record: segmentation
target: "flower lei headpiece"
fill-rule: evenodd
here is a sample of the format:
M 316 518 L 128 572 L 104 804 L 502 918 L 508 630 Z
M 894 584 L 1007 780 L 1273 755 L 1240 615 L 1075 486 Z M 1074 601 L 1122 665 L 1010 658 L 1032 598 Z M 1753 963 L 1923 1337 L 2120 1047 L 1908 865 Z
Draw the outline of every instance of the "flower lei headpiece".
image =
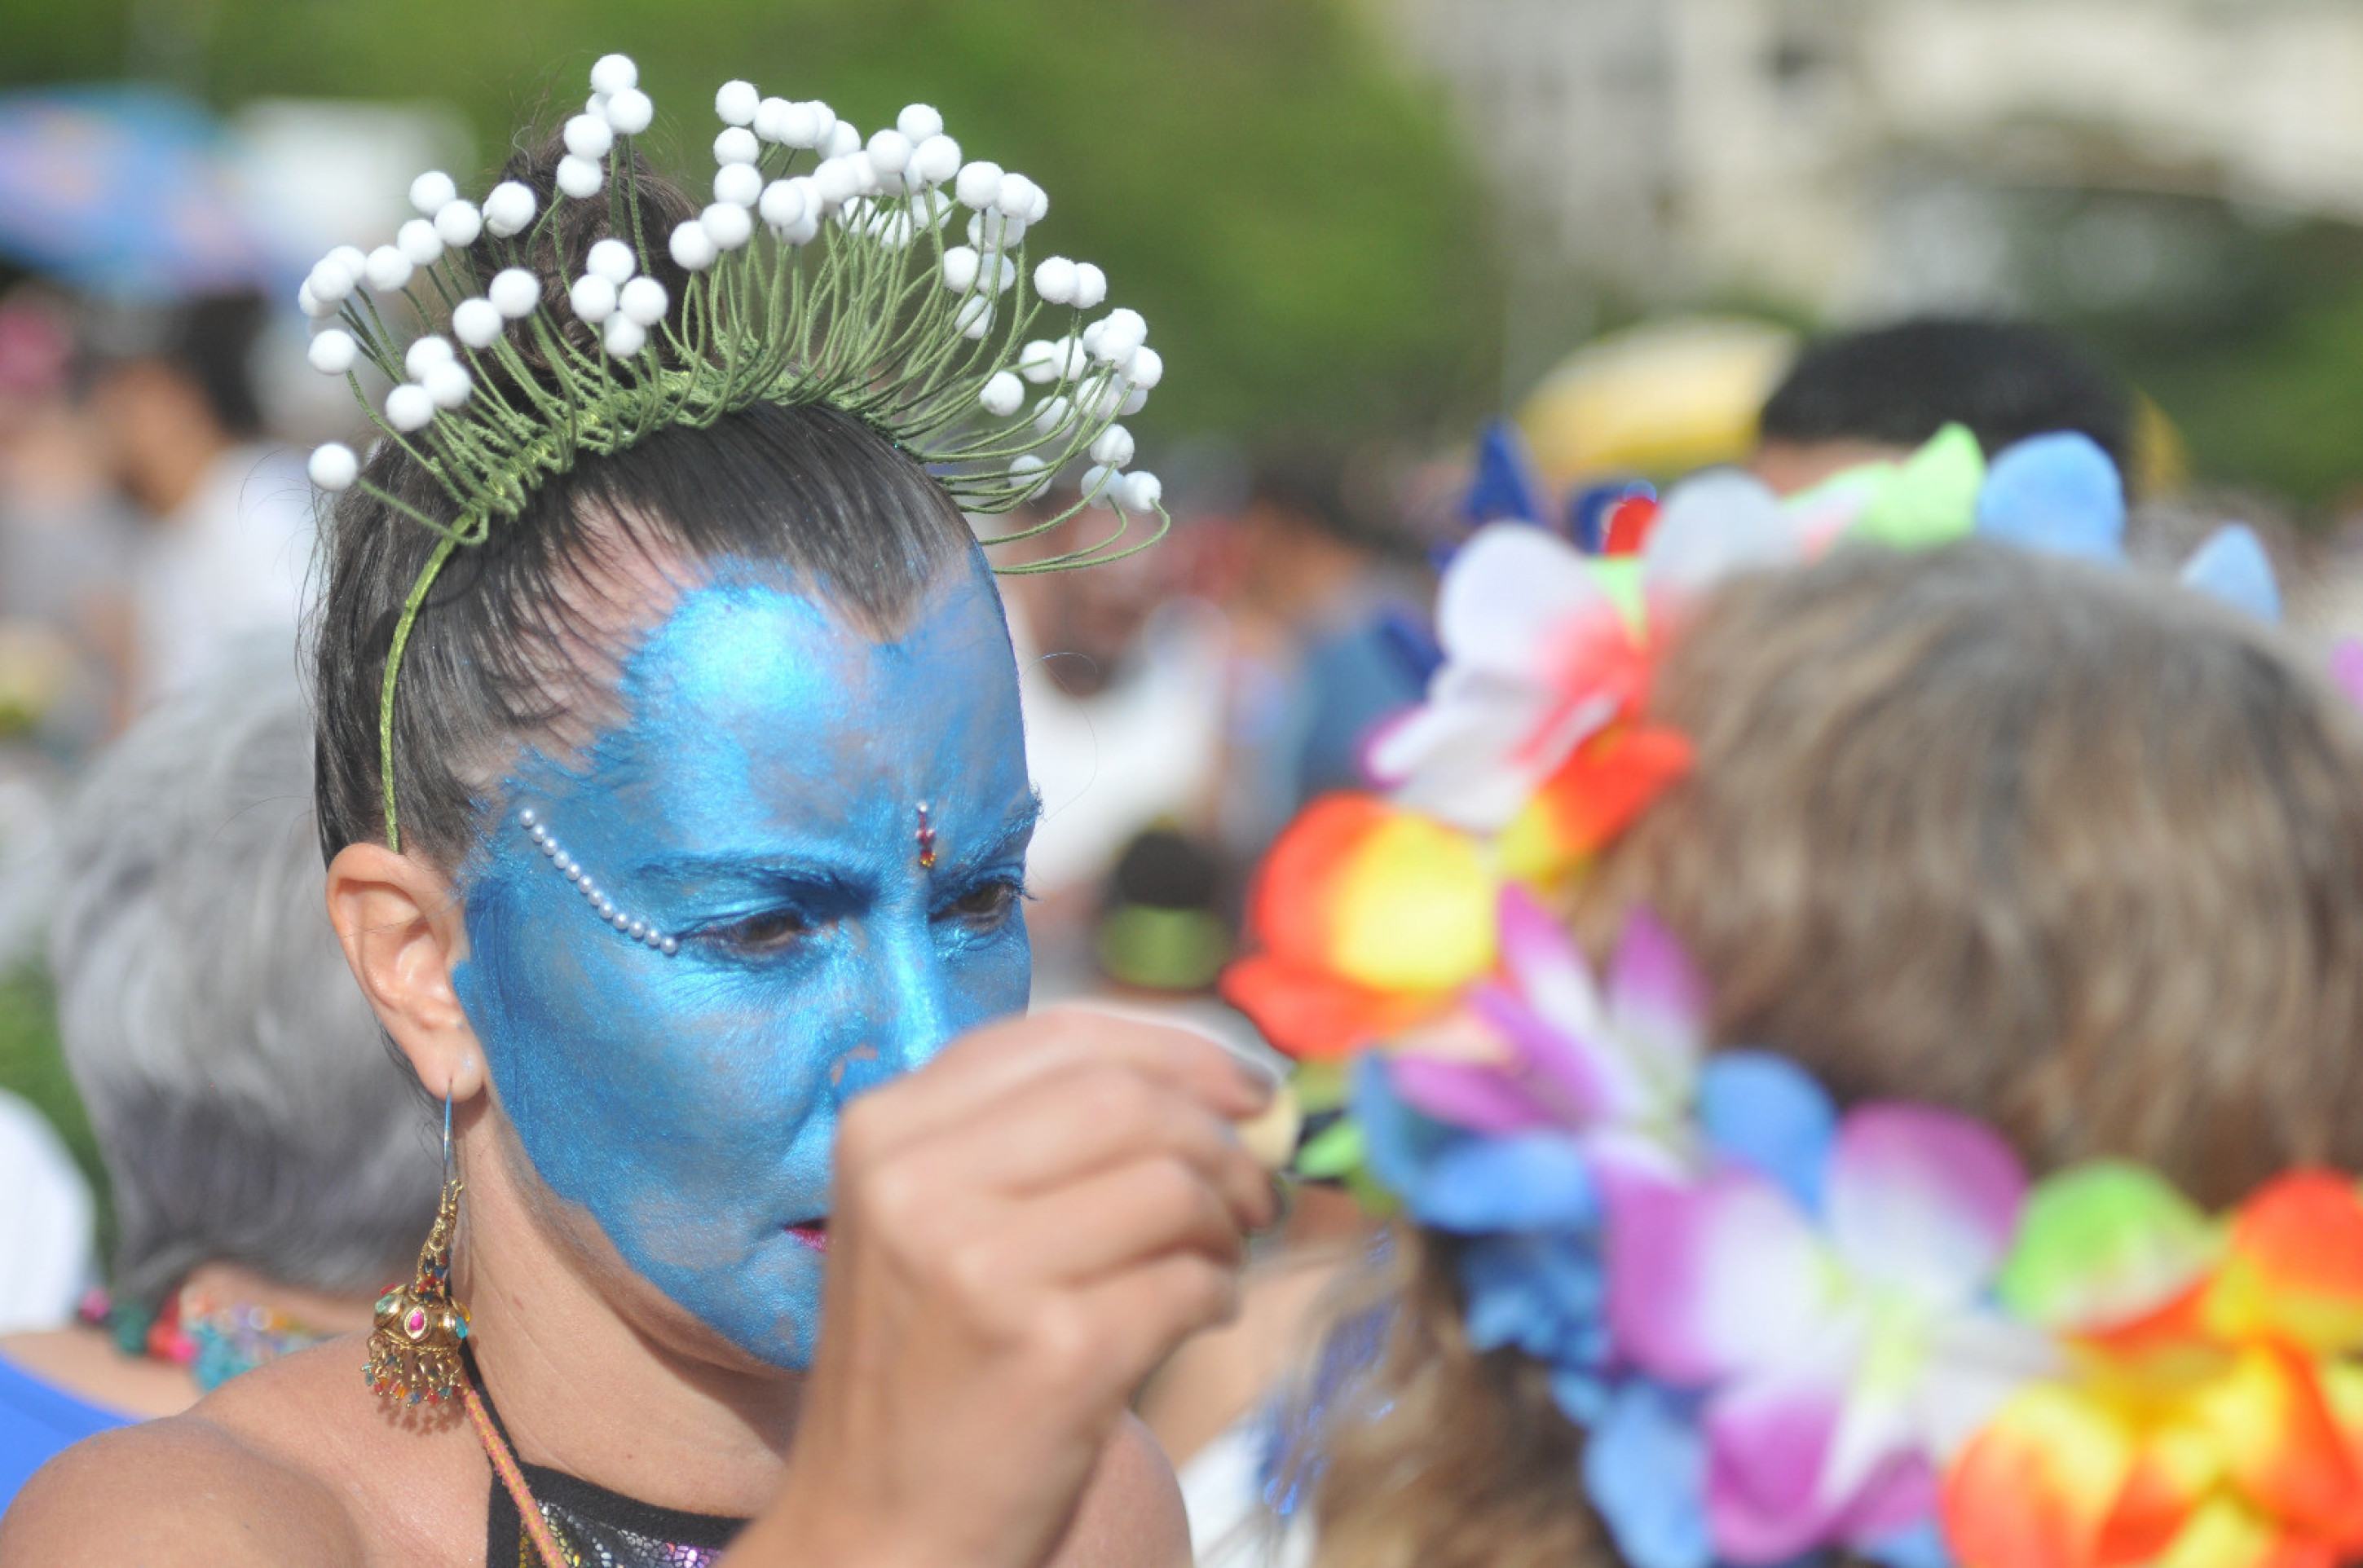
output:
M 590 453 L 616 453 L 671 425 L 703 425 L 757 403 L 826 403 L 859 417 L 926 464 L 966 512 L 1003 514 L 1042 494 L 1068 464 L 1087 461 L 1078 502 L 1047 521 L 986 542 L 1035 538 L 1094 503 L 1116 509 L 1117 527 L 1095 544 L 1007 569 L 1033 573 L 1111 559 L 1154 542 L 1169 524 L 1156 475 L 1128 469 L 1136 443 L 1123 425 L 1164 374 L 1141 315 L 1122 307 L 1086 323 L 1108 290 L 1099 267 L 1053 255 L 1028 268 L 1027 232 L 1047 216 L 1048 198 L 1035 182 L 986 160 L 967 161 L 934 108 L 915 104 L 865 140 L 825 104 L 764 96 L 744 80 L 718 90 L 714 203 L 671 232 L 667 249 L 689 280 L 679 302 L 651 272 L 632 180 L 613 180 L 655 112 L 629 58 L 608 54 L 593 67 L 587 108 L 566 122 L 552 204 L 514 180 L 471 204 L 443 172 L 421 174 L 409 192 L 419 215 L 372 252 L 339 246 L 313 268 L 298 302 L 317 325 L 308 357 L 321 372 L 346 377 L 384 438 L 407 451 L 445 492 L 452 513 L 434 517 L 368 481 L 352 449 L 331 442 L 311 455 L 311 479 L 330 492 L 357 487 L 440 538 L 405 602 L 386 662 L 379 723 L 388 844 L 399 848 L 393 749 L 394 693 L 405 646 L 427 591 L 449 558 L 522 510 L 534 488 Z M 546 299 L 536 260 L 563 265 L 554 218 L 563 203 L 604 203 L 616 236 L 596 241 L 561 299 Z M 358 373 L 366 365 L 394 382 L 381 407 L 370 403 Z M 1148 539 L 1128 539 L 1128 513 L 1158 519 Z M 1027 338 L 1047 306 L 1062 336 Z M 967 244 L 945 232 L 964 213 Z M 425 328 L 448 315 L 449 336 Z M 406 341 L 389 315 L 416 330 Z
M 1538 526 L 1480 531 L 1446 572 L 1437 618 L 1445 659 L 1424 706 L 1376 741 L 1370 760 L 1383 792 L 1317 801 L 1283 836 L 1266 864 L 1250 916 L 1261 950 L 1231 973 L 1228 992 L 1292 1056 L 1307 1103 L 1347 1112 L 1299 1156 L 1302 1172 L 1345 1178 L 1421 1225 L 1454 1235 L 1470 1342 L 1540 1361 L 1561 1409 L 1586 1432 L 1582 1484 L 1625 1558 L 1641 1568 L 1782 1564 L 1844 1551 L 1902 1568 L 2333 1568 L 2363 1553 L 2363 1185 L 2333 1171 L 2286 1174 L 2226 1217 L 2202 1214 L 2149 1170 L 2103 1162 L 2033 1181 L 1997 1133 L 1958 1113 L 1906 1102 L 1840 1107 L 1792 1061 L 1755 1051 L 1706 1051 L 1704 985 L 1670 933 L 1641 913 L 1596 976 L 1549 911 L 1592 855 L 1684 771 L 1688 748 L 1647 717 L 1648 668 L 1663 630 L 1694 592 L 1735 567 L 1801 558 L 1844 536 L 1916 545 L 1979 533 L 2089 555 L 2113 555 L 2124 507 L 2106 458 L 2080 438 L 2043 437 L 1985 463 L 1950 433 L 1907 463 L 1857 473 L 1786 505 L 1739 476 L 1708 476 L 1653 504 L 1625 558 L 1588 557 Z M 2187 578 L 2258 609 L 2275 599 L 2255 540 L 2232 533 L 2202 548 Z

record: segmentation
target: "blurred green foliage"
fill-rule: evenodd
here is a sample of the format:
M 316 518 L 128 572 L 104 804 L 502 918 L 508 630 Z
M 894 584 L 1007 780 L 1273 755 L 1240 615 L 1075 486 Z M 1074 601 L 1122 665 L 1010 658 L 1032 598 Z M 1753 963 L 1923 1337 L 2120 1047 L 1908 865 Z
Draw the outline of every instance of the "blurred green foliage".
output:
M 669 169 L 710 173 L 713 88 L 735 75 L 788 97 L 821 97 L 865 129 L 888 123 L 906 101 L 935 103 L 967 151 L 1033 175 L 1051 193 L 1056 247 L 1106 266 L 1116 300 L 1144 311 L 1174 370 L 1158 398 L 1158 433 L 1406 430 L 1464 418 L 1489 390 L 1498 317 L 1487 227 L 1437 102 L 1401 74 L 1347 0 L 446 0 L 366 6 L 349 0 L 98 0 L 65 6 L 5 0 L 0 83 L 153 77 L 224 107 L 263 94 L 443 101 L 477 127 L 485 175 L 519 126 L 552 130 L 582 99 L 589 62 L 608 49 L 632 53 L 660 109 L 653 150 Z
M 105 1199 L 106 1181 L 96 1142 L 78 1092 L 66 1070 L 56 1031 L 54 996 L 44 969 L 36 962 L 0 973 L 0 1089 L 21 1096 L 45 1116 L 59 1133 L 99 1200 L 101 1256 L 112 1246 L 113 1228 Z

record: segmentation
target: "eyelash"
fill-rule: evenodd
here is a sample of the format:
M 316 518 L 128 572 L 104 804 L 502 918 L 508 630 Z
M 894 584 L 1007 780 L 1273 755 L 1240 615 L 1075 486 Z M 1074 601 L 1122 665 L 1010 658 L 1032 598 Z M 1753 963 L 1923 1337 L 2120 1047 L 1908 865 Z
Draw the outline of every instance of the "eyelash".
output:
M 703 933 L 730 949 L 746 954 L 768 955 L 788 950 L 813 933 L 814 926 L 800 912 L 784 908 L 769 910 Z M 1019 878 L 1005 876 L 978 885 L 938 911 L 936 918 L 955 920 L 984 933 L 1004 926 L 1029 896 Z

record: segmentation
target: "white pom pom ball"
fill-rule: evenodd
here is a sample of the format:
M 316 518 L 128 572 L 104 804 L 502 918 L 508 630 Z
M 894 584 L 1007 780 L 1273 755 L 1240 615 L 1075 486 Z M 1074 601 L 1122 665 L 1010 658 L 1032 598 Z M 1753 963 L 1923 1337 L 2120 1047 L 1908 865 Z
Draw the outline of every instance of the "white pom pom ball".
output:
M 1006 470 L 1012 479 L 1026 482 L 1026 494 L 1035 494 L 1047 486 L 1050 476 L 1045 460 L 1037 455 L 1026 453 L 1012 458 Z
M 412 205 L 421 215 L 431 218 L 444 206 L 458 197 L 456 184 L 448 173 L 438 171 L 431 171 L 416 177 L 409 189 L 409 198 Z
M 997 255 L 992 259 L 990 270 L 992 288 L 995 293 L 1006 293 L 1015 287 L 1020 278 L 1020 271 L 1016 261 L 1004 255 Z
M 587 112 L 571 117 L 563 126 L 562 138 L 568 153 L 577 157 L 594 160 L 605 158 L 612 149 L 615 132 L 604 116 L 594 116 Z
M 935 107 L 925 104 L 915 103 L 905 106 L 897 116 L 896 128 L 915 145 L 942 133 L 944 127 L 943 116 Z
M 1147 406 L 1149 393 L 1146 391 L 1134 386 L 1127 393 L 1118 411 L 1120 416 L 1128 417 L 1138 413 Z
M 958 171 L 954 193 L 961 204 L 980 212 L 994 204 L 1004 179 L 1004 171 L 998 164 L 986 160 L 969 162 Z
M 1072 303 L 1078 309 L 1092 310 L 1104 302 L 1108 288 L 1104 271 L 1096 265 L 1087 262 L 1079 262 L 1076 266 L 1076 287 Z
M 915 148 L 910 167 L 926 184 L 935 185 L 956 180 L 960 169 L 960 148 L 957 141 L 947 136 L 937 134 L 919 141 Z
M 1144 470 L 1126 475 L 1117 492 L 1120 505 L 1130 512 L 1146 513 L 1157 510 L 1161 503 L 1162 494 L 1161 481 L 1155 473 Z
M 369 254 L 365 266 L 365 274 L 371 288 L 383 294 L 398 292 L 411 282 L 415 269 L 410 258 L 394 245 L 379 246 Z
M 743 127 L 730 127 L 718 134 L 714 143 L 714 153 L 717 164 L 753 164 L 760 159 L 761 151 L 760 144 L 755 132 Z
M 1132 461 L 1136 450 L 1134 437 L 1122 425 L 1112 425 L 1103 431 L 1090 447 L 1090 455 L 1096 463 L 1114 469 L 1122 469 Z
M 814 100 L 807 105 L 815 116 L 812 147 L 826 153 L 826 147 L 833 139 L 838 118 L 834 111 L 825 101 Z
M 349 273 L 357 283 L 366 277 L 366 256 L 359 248 L 351 245 L 341 245 L 331 248 L 326 259 L 333 261 Z
M 1060 395 L 1046 398 L 1037 406 L 1032 422 L 1037 432 L 1047 436 L 1067 423 L 1073 412 L 1073 404 L 1067 397 Z
M 757 209 L 764 222 L 776 229 L 785 229 L 798 225 L 806 215 L 810 203 L 806 182 L 801 179 L 775 180 L 761 192 Z
M 316 300 L 332 305 L 340 303 L 352 293 L 356 281 L 336 259 L 325 258 L 313 267 L 305 283 Z
M 421 429 L 433 419 L 436 410 L 435 402 L 423 385 L 406 382 L 395 386 L 388 392 L 385 403 L 386 420 L 398 431 L 408 433 Z
M 789 103 L 785 110 L 777 117 L 775 140 L 790 149 L 808 149 L 814 146 L 823 132 L 818 105 L 808 102 Z
M 1005 175 L 996 194 L 994 204 L 1005 216 L 1023 221 L 1031 220 L 1034 193 L 1038 189 L 1030 179 L 1021 174 L 1013 172 Z
M 618 293 L 618 308 L 623 315 L 644 328 L 653 327 L 663 319 L 670 302 L 665 286 L 653 277 L 635 277 L 623 285 Z
M 574 281 L 569 291 L 569 304 L 578 319 L 594 326 L 604 323 L 614 314 L 617 304 L 616 286 L 605 277 L 587 273 Z
M 605 176 L 602 164 L 595 160 L 570 155 L 560 158 L 555 175 L 555 184 L 564 195 L 576 199 L 589 199 L 599 194 L 604 186 Z
M 480 209 L 471 203 L 460 199 L 447 204 L 435 216 L 434 225 L 438 235 L 449 248 L 460 248 L 471 245 L 482 235 L 483 221 Z
M 991 331 L 994 317 L 994 310 L 992 302 L 984 296 L 977 295 L 966 299 L 955 313 L 955 324 L 964 336 L 973 340 L 982 340 Z
M 677 226 L 670 237 L 669 250 L 675 263 L 689 271 L 703 271 L 714 266 L 719 253 L 719 248 L 698 221 L 690 219 Z
M 307 350 L 307 359 L 314 369 L 326 375 L 341 376 L 349 372 L 358 359 L 358 346 L 355 339 L 342 329 L 333 327 L 322 331 L 311 338 Z
M 743 80 L 733 80 L 725 83 L 716 92 L 715 105 L 716 114 L 726 124 L 735 127 L 750 127 L 760 105 L 760 94 L 753 83 Z
M 779 144 L 787 140 L 782 130 L 794 105 L 783 97 L 771 96 L 761 99 L 752 124 L 753 134 L 760 140 Z
M 500 336 L 505 322 L 502 314 L 490 299 L 478 297 L 463 301 L 454 308 L 451 320 L 453 334 L 466 346 L 474 349 L 487 349 Z
M 1034 284 L 1037 294 L 1047 303 L 1054 304 L 1071 304 L 1076 284 L 1076 264 L 1067 258 L 1053 256 L 1038 264 L 1034 274 Z
M 956 293 L 967 293 L 974 284 L 979 274 L 981 259 L 978 252 L 970 247 L 959 246 L 945 250 L 942 265 L 944 287 Z
M 458 409 L 466 403 L 471 392 L 472 379 L 466 368 L 454 360 L 430 366 L 420 383 L 438 408 Z
M 350 487 L 358 478 L 360 461 L 350 447 L 341 443 L 331 442 L 316 448 L 310 456 L 306 469 L 313 483 L 324 491 L 341 491 Z
M 1005 216 L 995 210 L 972 215 L 967 230 L 971 243 L 982 249 L 1003 251 L 1015 247 L 1023 238 L 1027 226 L 1023 220 Z
M 1133 388 L 1144 392 L 1154 388 L 1161 381 L 1163 371 L 1162 357 L 1154 349 L 1144 346 L 1136 351 L 1126 368 L 1126 378 Z
M 827 138 L 825 150 L 828 156 L 847 158 L 862 149 L 863 140 L 857 128 L 849 123 L 840 119 L 834 122 Z
M 1090 350 L 1094 357 L 1105 363 L 1121 366 L 1128 363 L 1145 342 L 1148 328 L 1145 320 L 1137 312 L 1119 307 L 1096 325 L 1097 337 Z
M 321 301 L 313 291 L 308 278 L 299 285 L 296 297 L 299 308 L 306 317 L 316 320 L 333 316 L 338 314 L 338 307 L 334 303 Z
M 1040 185 L 1028 182 L 1031 199 L 1028 210 L 1024 215 L 1028 224 L 1038 224 L 1046 219 L 1049 211 L 1049 200 L 1046 192 Z
M 753 234 L 753 218 L 747 206 L 725 202 L 709 205 L 701 215 L 699 223 L 719 250 L 734 250 L 747 244 Z
M 629 56 L 619 53 L 609 53 L 600 58 L 591 69 L 590 81 L 594 92 L 610 96 L 635 88 L 638 83 L 638 67 Z
M 873 133 L 866 146 L 873 167 L 882 178 L 898 176 L 909 166 L 914 153 L 914 142 L 898 129 L 885 128 Z
M 1116 488 L 1122 481 L 1122 476 L 1114 469 L 1103 465 L 1094 465 L 1084 471 L 1081 480 L 1081 491 L 1085 500 L 1113 505 Z
M 627 316 L 617 315 L 607 322 L 603 336 L 603 346 L 609 356 L 617 359 L 627 359 L 640 353 L 646 346 L 648 334 L 646 328 Z
M 590 247 L 585 259 L 585 272 L 604 279 L 619 287 L 638 271 L 637 258 L 631 247 L 621 239 L 611 237 L 600 239 Z
M 998 417 L 1007 417 L 1015 414 L 1022 404 L 1025 396 L 1024 385 L 1016 375 L 1007 370 L 1001 370 L 991 377 L 980 392 L 979 402 L 990 413 Z
M 610 127 L 616 134 L 628 136 L 641 134 L 648 129 L 653 119 L 653 104 L 648 94 L 635 87 L 618 91 L 611 95 L 605 107 L 605 116 Z
M 413 381 L 423 381 L 427 371 L 437 364 L 451 362 L 455 356 L 449 340 L 438 335 L 428 335 L 415 340 L 406 350 L 405 357 L 405 370 Z
M 530 314 L 540 303 L 542 287 L 539 278 L 528 270 L 510 267 L 494 275 L 488 289 L 488 297 L 504 316 L 510 319 L 520 319 Z
M 488 194 L 483 206 L 487 229 L 497 237 L 509 237 L 522 232 L 531 225 L 537 214 L 538 203 L 535 192 L 523 182 L 511 181 L 499 183 Z
M 716 172 L 713 188 L 716 202 L 745 208 L 754 205 L 760 196 L 765 184 L 760 171 L 753 162 L 735 162 L 722 165 Z
M 826 206 L 833 208 L 849 200 L 860 191 L 860 172 L 846 160 L 831 158 L 821 162 L 810 177 L 813 188 Z
M 1056 379 L 1059 361 L 1059 347 L 1048 340 L 1029 340 L 1021 349 L 1018 361 L 1018 372 L 1027 381 L 1036 384 L 1046 384 Z

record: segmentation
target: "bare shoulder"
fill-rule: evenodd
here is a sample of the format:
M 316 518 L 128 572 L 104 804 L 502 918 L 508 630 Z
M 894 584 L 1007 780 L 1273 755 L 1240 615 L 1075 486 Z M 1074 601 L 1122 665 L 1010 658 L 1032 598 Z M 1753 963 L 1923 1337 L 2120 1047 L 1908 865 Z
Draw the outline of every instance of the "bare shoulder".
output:
M 260 1565 L 290 1562 L 361 1562 L 363 1542 L 337 1493 L 321 1479 L 253 1447 L 220 1424 L 194 1413 L 128 1427 L 87 1440 L 61 1454 L 36 1474 L 0 1519 L 0 1568 L 61 1568 L 117 1563 Z
M 1145 1425 L 1128 1415 L 1112 1436 L 1051 1568 L 1182 1568 L 1192 1561 L 1188 1521 L 1173 1471 Z
M 384 1560 L 429 1564 L 469 1560 L 454 1542 L 482 1541 L 485 1485 L 473 1440 L 450 1412 L 393 1411 L 372 1397 L 360 1380 L 357 1342 L 336 1341 L 243 1375 L 205 1397 L 184 1414 L 110 1431 L 66 1451 L 37 1474 L 0 1522 L 0 1565 L 155 1564 L 371 1563 Z

